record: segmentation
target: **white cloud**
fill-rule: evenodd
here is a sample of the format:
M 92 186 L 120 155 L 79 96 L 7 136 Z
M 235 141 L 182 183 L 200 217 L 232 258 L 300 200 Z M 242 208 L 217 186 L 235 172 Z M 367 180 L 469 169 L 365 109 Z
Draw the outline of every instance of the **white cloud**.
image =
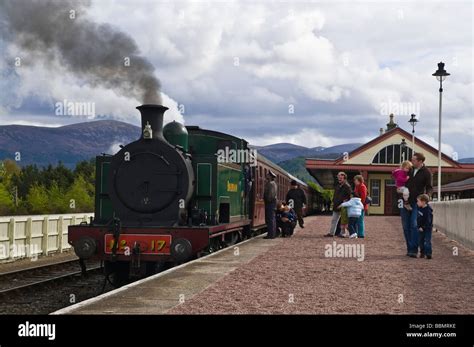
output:
M 443 122 L 443 141 L 465 156 L 473 156 L 472 135 L 473 131 L 472 6 L 469 2 L 423 2 L 423 6 L 416 2 L 389 3 L 385 2 L 276 2 L 171 2 L 107 0 L 93 2 L 90 14 L 96 21 L 109 23 L 130 34 L 137 42 L 141 50 L 156 66 L 156 75 L 162 80 L 165 104 L 171 107 L 166 119 L 184 120 L 176 106 L 183 103 L 186 111 L 183 118 L 203 119 L 209 127 L 245 136 L 268 143 L 281 141 L 324 146 L 352 142 L 378 134 L 378 129 L 385 126 L 387 115 L 380 115 L 381 104 L 388 101 L 416 103 L 420 106 L 418 132 L 428 139 L 435 139 L 437 134 L 438 84 L 431 74 L 436 68 L 436 63 L 443 60 L 452 76 L 445 83 Z M 37 65 L 20 72 L 21 86 L 15 90 L 25 98 L 34 94 L 46 103 L 64 99 L 95 99 L 97 113 L 110 114 L 119 119 L 137 123 L 136 101 L 117 96 L 109 91 L 90 87 L 59 69 L 52 75 Z M 294 104 L 298 114 L 298 121 L 287 122 L 289 103 Z M 347 125 L 334 121 L 353 116 L 358 122 Z M 402 128 L 408 129 L 408 118 L 401 116 L 397 120 Z M 264 136 L 253 135 L 258 129 Z M 247 129 L 257 129 L 247 133 Z
M 427 143 L 433 147 L 433 148 L 438 149 L 438 140 L 433 137 L 429 136 L 418 136 L 419 139 Z M 454 152 L 455 152 L 454 147 L 446 143 L 442 142 L 441 143 L 441 152 L 451 157 L 452 157 Z
M 290 143 L 307 147 L 314 147 L 318 146 L 329 147 L 338 144 L 346 143 L 352 141 L 336 141 L 333 139 L 326 137 L 317 131 L 313 129 L 308 129 L 304 128 L 298 133 L 278 135 L 266 134 L 265 133 L 258 137 L 254 138 L 249 138 L 248 140 L 250 144 L 258 146 L 263 146 L 272 144 L 277 143 Z

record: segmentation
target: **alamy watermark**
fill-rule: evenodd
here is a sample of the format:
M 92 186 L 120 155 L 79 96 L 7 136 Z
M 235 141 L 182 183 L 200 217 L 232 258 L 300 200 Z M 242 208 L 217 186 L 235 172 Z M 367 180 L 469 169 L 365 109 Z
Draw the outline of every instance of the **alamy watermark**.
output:
M 332 242 L 334 243 L 325 245 L 325 257 L 332 258 L 356 258 L 360 262 L 365 259 L 365 245 L 363 244 L 349 243 L 339 244 L 335 241 Z
M 420 102 L 396 102 L 389 99 L 387 102 L 382 102 L 380 106 L 380 114 L 383 115 L 392 114 L 396 116 L 404 115 L 409 116 L 412 114 L 416 114 L 418 117 L 421 115 L 420 108 Z
M 219 149 L 217 152 L 217 163 L 246 163 L 253 167 L 257 165 L 257 149 L 232 149 L 228 147 L 223 148 L 225 149 Z
M 55 115 L 60 116 L 80 116 L 95 117 L 96 113 L 95 112 L 95 102 L 84 102 L 70 101 L 66 99 L 55 103 Z
M 55 340 L 56 332 L 56 325 L 53 323 L 44 324 L 30 323 L 28 320 L 24 323 L 18 325 L 18 337 L 47 337 L 49 341 Z
M 22 258 L 26 257 L 31 259 L 31 261 L 36 261 L 38 258 L 38 256 L 41 252 L 41 247 L 35 244 L 28 245 L 22 244 L 13 244 L 8 247 L 4 245 L 0 245 L 0 259 L 6 259 L 10 258 L 13 259 L 18 258 Z

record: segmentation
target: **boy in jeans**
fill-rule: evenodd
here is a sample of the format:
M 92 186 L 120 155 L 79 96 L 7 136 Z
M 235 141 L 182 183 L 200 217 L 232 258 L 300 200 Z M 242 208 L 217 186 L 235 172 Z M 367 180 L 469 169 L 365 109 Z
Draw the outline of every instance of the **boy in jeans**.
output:
M 426 194 L 422 194 L 417 197 L 418 215 L 417 222 L 419 234 L 419 238 L 420 258 L 424 258 L 426 256 L 427 259 L 432 259 L 432 247 L 431 243 L 432 231 L 433 211 L 431 206 L 429 204 L 429 196 Z

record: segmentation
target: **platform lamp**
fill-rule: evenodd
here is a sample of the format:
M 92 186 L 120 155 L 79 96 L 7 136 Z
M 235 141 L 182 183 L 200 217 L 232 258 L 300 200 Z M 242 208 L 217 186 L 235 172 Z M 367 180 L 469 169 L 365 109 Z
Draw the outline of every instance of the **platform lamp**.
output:
M 412 128 L 412 150 L 414 154 L 415 152 L 415 127 L 418 121 L 415 114 L 411 114 L 411 118 L 408 122 L 411 124 Z
M 438 172 L 437 193 L 438 201 L 441 201 L 441 137 L 442 115 L 442 97 L 443 89 L 442 84 L 446 77 L 450 75 L 444 68 L 445 64 L 441 61 L 438 65 L 438 70 L 433 73 L 432 76 L 435 76 L 440 83 L 439 92 L 439 119 L 438 142 Z

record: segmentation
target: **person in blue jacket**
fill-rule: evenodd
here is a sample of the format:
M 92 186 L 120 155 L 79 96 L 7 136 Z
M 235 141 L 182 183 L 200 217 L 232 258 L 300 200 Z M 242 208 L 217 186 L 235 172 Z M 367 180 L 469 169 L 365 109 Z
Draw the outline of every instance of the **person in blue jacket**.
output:
M 284 202 L 280 202 L 277 207 L 276 220 L 277 226 L 281 231 L 282 237 L 288 237 L 292 236 L 297 223 L 297 214 L 289 205 Z
M 350 234 L 349 238 L 353 239 L 358 238 L 357 233 L 357 227 L 358 221 L 364 208 L 360 198 L 354 193 L 351 193 L 351 199 L 348 201 L 340 204 L 338 208 L 347 207 L 347 211 L 349 219 L 349 234 Z
M 419 240 L 420 258 L 424 258 L 426 256 L 427 259 L 432 259 L 432 246 L 431 242 L 432 234 L 433 216 L 433 212 L 432 208 L 429 204 L 429 196 L 426 194 L 422 194 L 417 197 L 417 204 L 418 208 L 417 211 L 418 214 L 417 219 L 417 223 L 419 234 Z

